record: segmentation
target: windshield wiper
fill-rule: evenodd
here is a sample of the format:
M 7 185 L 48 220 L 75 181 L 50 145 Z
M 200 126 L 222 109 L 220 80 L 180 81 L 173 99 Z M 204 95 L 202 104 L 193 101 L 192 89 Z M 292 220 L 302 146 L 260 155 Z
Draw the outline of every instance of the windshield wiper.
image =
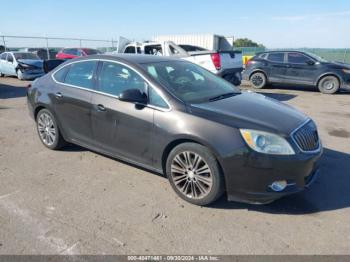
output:
M 232 92 L 223 94 L 210 98 L 209 97 L 209 102 L 211 102 L 223 99 L 234 96 L 240 94 L 240 92 Z

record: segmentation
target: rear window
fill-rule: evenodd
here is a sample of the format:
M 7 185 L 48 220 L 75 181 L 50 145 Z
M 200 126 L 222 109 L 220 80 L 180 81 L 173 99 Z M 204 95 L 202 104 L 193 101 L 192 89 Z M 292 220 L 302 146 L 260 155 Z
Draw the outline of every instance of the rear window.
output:
M 125 49 L 124 53 L 135 53 L 135 46 L 129 46 Z
M 7 54 L 8 53 L 3 53 L 1 56 L 1 60 L 6 60 Z
M 272 53 L 268 54 L 268 60 L 274 62 L 280 62 L 280 63 L 284 62 L 284 53 Z
M 84 52 L 88 55 L 100 54 L 101 52 L 99 50 L 93 49 L 83 49 Z

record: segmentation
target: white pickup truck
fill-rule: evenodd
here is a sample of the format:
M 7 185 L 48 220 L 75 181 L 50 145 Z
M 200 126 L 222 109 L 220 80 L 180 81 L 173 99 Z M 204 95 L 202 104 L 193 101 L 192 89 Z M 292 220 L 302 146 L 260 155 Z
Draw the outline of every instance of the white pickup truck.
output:
M 239 51 L 212 51 L 199 47 L 191 45 L 177 45 L 171 41 L 159 42 L 131 42 L 124 38 L 124 41 L 119 41 L 118 53 L 129 53 L 140 54 L 157 55 L 178 57 L 189 61 L 199 65 L 219 76 L 236 85 L 240 85 L 242 77 L 240 76 L 243 69 L 242 58 L 242 53 Z

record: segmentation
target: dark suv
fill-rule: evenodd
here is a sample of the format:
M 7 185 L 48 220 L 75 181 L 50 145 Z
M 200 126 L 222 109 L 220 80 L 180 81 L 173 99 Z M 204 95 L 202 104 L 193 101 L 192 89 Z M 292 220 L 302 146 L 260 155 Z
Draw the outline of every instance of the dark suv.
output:
M 313 54 L 299 51 L 272 51 L 258 54 L 248 61 L 246 68 L 243 74 L 243 79 L 250 81 L 254 88 L 262 88 L 269 84 L 281 84 L 304 85 L 317 87 L 322 93 L 331 94 L 336 93 L 341 87 L 348 88 L 350 87 L 350 65 L 341 63 L 327 61 L 324 59 Z

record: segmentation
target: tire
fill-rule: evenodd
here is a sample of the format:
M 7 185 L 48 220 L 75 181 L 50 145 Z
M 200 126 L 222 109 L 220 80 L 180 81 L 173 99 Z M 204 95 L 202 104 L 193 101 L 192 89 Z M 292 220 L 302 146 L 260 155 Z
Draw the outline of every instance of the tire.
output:
M 23 75 L 21 71 L 21 70 L 18 69 L 17 72 L 17 78 L 22 81 L 23 79 L 24 81 L 23 77 Z
M 0 77 L 4 77 L 5 76 L 0 70 Z
M 340 85 L 338 78 L 332 75 L 327 75 L 329 76 L 325 76 L 320 79 L 317 86 L 320 92 L 326 94 L 333 94 L 339 91 Z
M 194 143 L 184 143 L 175 147 L 170 153 L 167 159 L 166 166 L 166 173 L 170 183 L 175 192 L 183 199 L 193 204 L 202 206 L 211 204 L 219 198 L 224 192 L 224 178 L 217 161 L 209 149 L 201 145 Z
M 267 79 L 264 73 L 260 72 L 254 72 L 250 77 L 250 81 L 253 87 L 257 89 L 261 89 L 265 87 L 267 84 Z
M 44 145 L 48 148 L 53 150 L 57 150 L 65 146 L 66 145 L 66 141 L 64 139 L 61 134 L 54 116 L 53 115 L 49 110 L 45 109 L 41 109 L 38 113 L 36 119 L 37 130 L 39 137 L 39 138 Z

